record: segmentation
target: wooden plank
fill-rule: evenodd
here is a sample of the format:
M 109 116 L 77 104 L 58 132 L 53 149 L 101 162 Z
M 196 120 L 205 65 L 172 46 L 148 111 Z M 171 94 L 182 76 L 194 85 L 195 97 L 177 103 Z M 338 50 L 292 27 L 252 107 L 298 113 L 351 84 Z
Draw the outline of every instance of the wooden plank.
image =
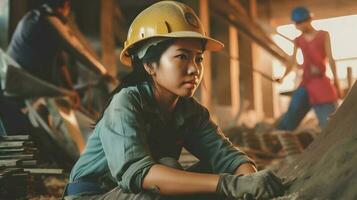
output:
M 6 167 L 11 167 L 28 166 L 33 166 L 37 164 L 37 161 L 35 160 L 25 160 L 18 158 L 16 159 L 4 159 L 0 160 L 0 168 L 1 166 Z
M 73 92 L 69 90 L 58 87 L 52 84 L 38 78 L 32 75 L 28 72 L 18 66 L 9 64 L 6 74 L 5 91 L 5 96 L 24 98 L 45 97 L 62 96 L 66 95 L 67 96 L 73 96 Z M 7 54 L 2 54 L 5 55 Z
M 0 155 L 0 159 L 2 160 L 7 159 L 33 159 L 34 157 L 34 155 L 32 154 L 19 154 L 17 155 Z
M 20 148 L 25 146 L 26 144 L 26 142 L 22 141 L 0 141 L 0 148 Z
M 20 163 L 21 159 L 6 159 L 4 160 L 0 160 L 0 166 L 9 167 L 15 167 Z
M 0 177 L 2 177 L 2 178 L 10 175 L 16 173 L 20 173 L 24 171 L 22 168 L 5 168 L 1 170 L 0 171 Z
M 21 165 L 22 166 L 35 166 L 37 164 L 37 160 L 22 160 L 20 161 Z
M 0 141 L 25 141 L 30 140 L 31 137 L 28 135 L 15 135 L 11 136 L 4 136 L 0 137 Z
M 30 174 L 26 173 L 16 173 L 14 174 L 10 177 L 17 178 L 25 178 Z
M 63 174 L 63 169 L 55 169 L 39 168 L 24 168 L 24 171 L 27 172 L 31 173 L 32 174 L 44 174 L 59 175 Z
M 17 156 L 15 155 L 28 154 L 36 154 L 38 152 L 37 148 L 31 147 L 28 147 L 24 148 L 8 148 L 0 149 L 0 155 L 13 155 Z
M 15 153 L 13 154 L 17 153 L 20 153 L 25 152 L 25 148 L 14 148 L 12 149 L 0 149 L 0 155 L 6 155 L 10 153 Z

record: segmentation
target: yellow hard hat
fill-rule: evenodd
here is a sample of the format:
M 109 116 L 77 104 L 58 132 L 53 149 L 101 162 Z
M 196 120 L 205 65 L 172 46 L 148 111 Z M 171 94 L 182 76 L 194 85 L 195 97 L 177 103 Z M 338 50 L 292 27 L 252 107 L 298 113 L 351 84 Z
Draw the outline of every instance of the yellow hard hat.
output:
M 224 46 L 221 42 L 206 36 L 204 29 L 199 19 L 192 9 L 186 5 L 178 2 L 170 1 L 162 1 L 152 5 L 143 11 L 135 18 L 130 27 L 128 32 L 127 39 L 124 44 L 124 48 L 120 55 L 121 62 L 126 65 L 131 66 L 131 57 L 127 50 L 135 46 L 138 46 L 149 39 L 154 38 L 195 38 L 207 40 L 205 50 L 216 51 L 221 50 Z

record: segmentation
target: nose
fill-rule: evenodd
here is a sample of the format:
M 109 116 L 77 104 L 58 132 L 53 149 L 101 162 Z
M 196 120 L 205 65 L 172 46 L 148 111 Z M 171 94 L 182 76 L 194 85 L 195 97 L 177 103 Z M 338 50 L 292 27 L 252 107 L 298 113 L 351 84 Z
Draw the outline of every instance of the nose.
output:
M 199 63 L 198 65 L 197 63 L 193 61 L 194 62 L 190 62 L 188 68 L 188 74 L 191 75 L 199 75 L 200 71 Z

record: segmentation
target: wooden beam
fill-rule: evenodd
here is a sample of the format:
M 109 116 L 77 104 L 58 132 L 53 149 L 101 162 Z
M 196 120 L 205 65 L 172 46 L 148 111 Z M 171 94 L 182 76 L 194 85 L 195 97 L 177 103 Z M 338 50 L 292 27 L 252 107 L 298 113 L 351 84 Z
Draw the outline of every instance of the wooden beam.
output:
M 87 48 L 88 45 L 83 42 L 83 37 L 79 33 L 71 21 L 67 25 L 62 23 L 57 17 L 49 15 L 45 18 L 48 20 L 49 24 L 59 35 L 61 39 L 62 44 L 64 47 L 70 54 L 75 56 L 79 60 L 91 69 L 102 74 L 106 74 L 107 70 L 102 63 L 98 61 L 95 55 L 93 55 L 93 52 Z
M 204 73 L 203 84 L 201 84 L 201 102 L 207 109 L 211 111 L 212 109 L 212 101 L 211 103 L 212 95 L 212 82 L 211 78 L 212 74 L 211 63 L 211 57 L 210 53 L 206 51 L 204 57 L 205 55 L 204 64 Z M 209 35 L 210 31 L 210 25 L 209 21 L 210 17 L 209 10 L 209 4 L 208 0 L 200 0 L 199 5 L 199 15 L 202 23 L 205 29 L 207 35 Z
M 253 73 L 253 77 L 254 107 L 258 120 L 262 119 L 264 115 L 263 108 L 263 97 L 262 82 L 262 78 L 261 74 L 255 73 Z M 256 43 L 252 43 L 252 59 L 253 69 L 258 69 L 256 68 L 261 67 L 261 65 L 257 66 L 258 63 L 259 65 L 259 60 L 261 56 L 259 51 L 259 47 Z M 257 4 L 256 0 L 249 0 L 249 15 L 254 22 L 257 17 Z
M 114 7 L 115 5 L 113 0 L 101 0 L 101 21 L 100 25 L 101 29 L 101 33 L 102 53 L 102 60 L 108 71 L 111 76 L 116 77 L 117 71 L 116 66 L 115 47 L 114 30 L 113 26 L 114 12 Z
M 121 9 L 118 4 L 116 4 L 114 12 L 114 22 L 113 27 L 114 25 L 114 31 L 116 39 L 121 45 L 126 41 L 127 33 L 128 28 L 126 24 L 127 20 L 124 15 Z
M 277 45 L 273 41 L 254 20 L 253 21 L 237 0 L 221 1 L 211 0 L 210 2 L 214 11 L 217 16 L 222 17 L 226 21 L 234 26 L 236 26 L 239 30 L 245 34 L 251 39 L 262 47 L 282 62 L 285 63 L 288 61 L 289 56 Z M 246 10 L 253 9 L 255 8 L 249 8 Z
M 230 56 L 230 74 L 231 92 L 232 116 L 236 116 L 237 115 L 239 111 L 240 101 L 240 82 L 239 78 L 240 74 L 239 67 L 240 69 L 239 63 L 237 58 L 239 54 L 238 41 L 238 32 L 236 28 L 232 26 L 229 26 L 229 40 L 230 46 L 229 44 L 230 50 L 229 48 Z

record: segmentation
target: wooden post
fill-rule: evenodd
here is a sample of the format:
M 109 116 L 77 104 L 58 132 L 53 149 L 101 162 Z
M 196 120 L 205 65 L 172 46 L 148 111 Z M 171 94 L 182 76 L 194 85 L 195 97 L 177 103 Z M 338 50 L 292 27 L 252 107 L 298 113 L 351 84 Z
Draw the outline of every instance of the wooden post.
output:
M 104 65 L 108 70 L 109 74 L 113 76 L 114 77 L 116 77 L 117 71 L 116 64 L 115 47 L 114 30 L 113 25 L 114 7 L 115 5 L 113 0 L 101 0 L 101 22 L 100 24 L 101 28 L 101 32 L 102 54 L 102 61 Z
M 262 81 L 262 77 L 261 75 L 257 73 L 253 73 L 253 84 L 254 110 L 256 111 L 257 119 L 258 120 L 262 119 L 264 117 L 263 104 L 263 98 Z M 254 43 L 252 43 L 252 68 L 254 69 L 256 68 L 260 70 L 259 67 L 262 67 L 259 65 L 258 67 L 257 63 L 259 63 L 259 60 L 261 56 L 259 51 L 258 50 L 258 45 Z M 249 0 L 249 13 L 252 19 L 255 19 L 257 16 L 257 5 L 256 0 Z
M 250 110 L 255 110 L 254 91 L 253 66 L 252 46 L 252 42 L 250 38 L 245 34 L 244 35 L 241 31 L 238 33 L 239 47 L 239 51 L 240 73 L 241 101 L 242 105 L 246 104 L 245 109 Z M 251 13 L 249 11 L 250 7 L 249 2 L 248 0 L 244 1 L 240 1 L 241 5 L 245 10 L 247 13 Z M 235 1 L 234 0 L 230 0 L 232 6 L 233 6 Z M 242 110 L 243 114 L 246 110 Z
M 211 99 L 212 93 L 211 66 L 211 57 L 210 53 L 206 51 L 204 57 L 205 55 L 204 64 L 204 73 L 203 84 L 201 84 L 201 102 L 205 107 L 206 105 L 207 109 L 211 111 L 212 107 L 211 103 L 212 105 Z M 205 29 L 207 35 L 209 35 L 210 31 L 209 16 L 209 4 L 208 0 L 200 0 L 199 7 L 199 13 L 201 21 Z
M 352 67 L 348 66 L 350 67 L 347 67 L 347 77 L 348 87 L 348 91 L 352 88 L 353 82 L 353 74 Z
M 239 111 L 240 101 L 240 93 L 239 74 L 240 76 L 239 67 L 239 63 L 237 58 L 239 54 L 238 43 L 238 33 L 237 29 L 233 26 L 229 26 L 229 36 L 230 50 L 229 48 L 230 54 L 230 74 L 231 92 L 232 116 L 236 116 Z

